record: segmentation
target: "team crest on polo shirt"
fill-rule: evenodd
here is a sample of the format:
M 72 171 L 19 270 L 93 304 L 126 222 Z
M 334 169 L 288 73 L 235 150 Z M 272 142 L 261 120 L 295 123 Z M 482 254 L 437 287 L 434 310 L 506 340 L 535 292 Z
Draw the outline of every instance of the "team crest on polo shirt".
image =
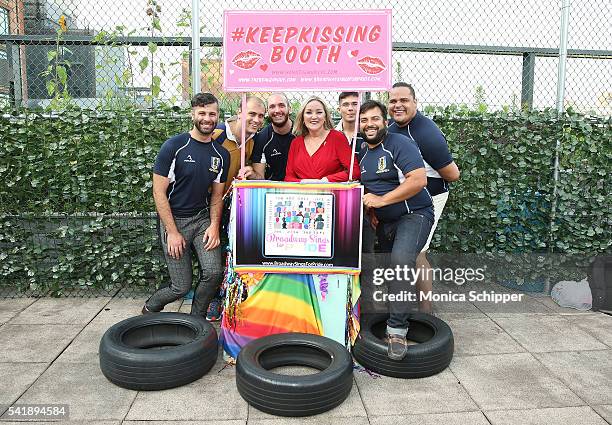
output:
M 387 169 L 386 158 L 385 156 L 378 158 L 378 168 L 376 172 L 377 174 L 382 173 L 388 172 L 389 170 Z
M 221 161 L 220 158 L 216 157 L 212 156 L 214 157 L 211 157 L 211 166 L 209 169 L 209 171 L 216 173 L 217 173 L 220 171 L 219 169 Z

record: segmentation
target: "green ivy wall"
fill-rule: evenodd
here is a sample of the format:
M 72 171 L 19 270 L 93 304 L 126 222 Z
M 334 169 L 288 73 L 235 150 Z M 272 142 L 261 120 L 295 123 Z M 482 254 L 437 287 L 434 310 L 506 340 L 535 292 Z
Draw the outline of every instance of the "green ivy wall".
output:
M 25 111 L 2 116 L 0 123 L 0 292 L 62 295 L 90 289 L 113 292 L 119 288 L 146 289 L 167 280 L 156 236 L 150 171 L 160 144 L 171 135 L 190 129 L 188 114 L 164 110 L 151 112 L 131 111 L 102 113 L 81 110 L 64 112 L 56 116 Z M 592 119 L 571 113 L 558 120 L 552 111 L 511 114 L 503 112 L 483 114 L 447 112 L 439 114 L 435 119 L 446 135 L 462 174 L 461 180 L 453 185 L 450 200 L 431 247 L 440 252 L 482 253 L 489 252 L 523 253 L 527 252 L 578 253 L 592 254 L 610 252 L 612 241 L 612 119 Z M 551 227 L 554 189 L 553 169 L 557 142 L 559 146 L 560 171 L 556 200 L 556 216 Z

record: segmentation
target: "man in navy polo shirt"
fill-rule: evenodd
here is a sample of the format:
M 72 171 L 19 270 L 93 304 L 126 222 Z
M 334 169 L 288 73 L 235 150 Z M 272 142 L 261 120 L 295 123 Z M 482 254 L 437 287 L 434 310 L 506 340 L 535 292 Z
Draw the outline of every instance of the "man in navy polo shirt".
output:
M 291 143 L 295 137 L 291 132 L 293 124 L 289 117 L 290 111 L 290 106 L 287 98 L 284 93 L 277 93 L 270 96 L 268 100 L 267 112 L 270 119 L 271 123 L 258 132 L 254 137 L 254 144 L 252 156 L 252 166 L 247 166 L 241 170 L 246 179 L 260 180 L 264 179 L 278 181 L 283 181 L 285 177 L 285 173 L 289 150 Z
M 371 224 L 369 217 L 365 219 L 363 230 L 363 252 L 373 253 L 376 236 L 382 248 L 390 249 L 390 259 L 392 266 L 407 266 L 414 269 L 417 256 L 425 244 L 434 220 L 432 200 L 426 189 L 427 179 L 423 161 L 416 145 L 403 135 L 389 133 L 387 127 L 387 107 L 376 101 L 370 100 L 361 105 L 359 122 L 361 134 L 364 140 L 359 153 L 359 161 L 361 169 L 361 181 L 367 192 L 362 199 L 366 209 L 372 209 L 378 222 L 376 234 Z M 406 336 L 409 325 L 409 316 L 405 303 L 396 301 L 390 303 L 390 316 L 387 322 L 388 356 L 392 359 L 398 360 L 405 356 L 407 348 Z M 390 282 L 389 294 L 400 294 L 415 282 L 394 280 Z
M 171 281 L 170 286 L 159 289 L 147 300 L 142 310 L 143 314 L 161 311 L 167 304 L 187 295 L 192 285 L 192 250 L 195 250 L 200 266 L 199 279 L 194 292 L 191 314 L 204 315 L 223 278 L 223 265 L 219 229 L 222 210 L 222 197 L 229 166 L 229 153 L 218 143 L 212 140 L 212 135 L 218 121 L 218 101 L 211 93 L 198 93 L 191 101 L 193 127 L 190 132 L 177 135 L 164 142 L 156 159 L 153 171 L 153 194 L 160 221 L 160 233 L 163 250 Z
M 389 126 L 389 132 L 402 134 L 412 139 L 417 143 L 424 161 L 427 177 L 427 188 L 433 200 L 435 219 L 427 241 L 417 259 L 417 266 L 428 272 L 432 268 L 425 256 L 448 198 L 449 192 L 448 182 L 453 182 L 459 180 L 460 172 L 449 151 L 447 142 L 443 134 L 434 122 L 420 113 L 417 109 L 417 101 L 414 89 L 410 84 L 399 82 L 394 84 L 389 94 L 389 112 L 393 120 Z M 421 275 L 417 282 L 417 290 L 424 293 L 432 292 L 432 280 L 429 272 Z M 419 302 L 421 312 L 432 313 L 431 301 L 423 299 Z

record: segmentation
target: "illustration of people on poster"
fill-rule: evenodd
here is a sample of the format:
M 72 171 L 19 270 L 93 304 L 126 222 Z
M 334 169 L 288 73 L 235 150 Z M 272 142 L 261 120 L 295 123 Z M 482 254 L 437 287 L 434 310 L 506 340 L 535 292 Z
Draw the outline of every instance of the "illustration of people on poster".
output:
M 330 258 L 334 255 L 332 246 L 334 217 L 333 214 L 333 194 L 320 195 L 306 194 L 267 193 L 266 198 L 266 215 L 264 253 L 265 257 L 276 256 L 285 256 L 289 253 L 296 257 L 315 257 Z

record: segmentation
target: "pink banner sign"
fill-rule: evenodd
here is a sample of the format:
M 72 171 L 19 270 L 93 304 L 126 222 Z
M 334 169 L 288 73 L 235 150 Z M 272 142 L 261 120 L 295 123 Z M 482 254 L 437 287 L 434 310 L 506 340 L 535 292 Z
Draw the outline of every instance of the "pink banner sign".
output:
M 392 82 L 392 53 L 391 9 L 377 10 L 339 11 L 224 11 L 224 90 L 229 91 L 273 91 L 288 90 L 377 91 L 390 89 Z

